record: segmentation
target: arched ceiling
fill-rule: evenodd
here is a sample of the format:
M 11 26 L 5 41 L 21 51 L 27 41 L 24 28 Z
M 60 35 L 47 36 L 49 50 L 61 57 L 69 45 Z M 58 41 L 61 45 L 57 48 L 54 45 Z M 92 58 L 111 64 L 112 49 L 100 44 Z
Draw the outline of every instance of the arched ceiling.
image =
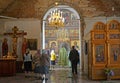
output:
M 77 10 L 77 11 L 81 16 L 85 17 L 89 17 L 106 16 L 111 16 L 115 15 L 120 17 L 120 0 L 0 0 L 0 16 L 5 16 L 19 18 L 42 18 L 44 14 L 45 14 L 47 10 L 53 6 L 54 6 L 54 3 L 57 2 L 60 4 L 68 5 L 72 7 Z M 112 11 L 112 8 L 114 8 L 114 11 Z

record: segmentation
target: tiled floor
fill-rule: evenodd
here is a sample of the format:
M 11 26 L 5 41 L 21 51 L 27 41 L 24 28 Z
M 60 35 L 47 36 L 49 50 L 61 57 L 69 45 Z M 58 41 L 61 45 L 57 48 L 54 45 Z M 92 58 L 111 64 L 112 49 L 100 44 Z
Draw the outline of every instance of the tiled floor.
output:
M 106 80 L 98 81 L 93 81 L 88 79 L 87 76 L 80 73 L 78 73 L 78 76 L 72 76 L 71 73 L 71 68 L 55 68 L 55 70 L 50 71 L 48 75 L 47 76 L 48 79 L 45 83 L 120 83 L 120 81 L 118 80 L 104 81 Z M 30 75 L 32 77 L 26 78 L 25 77 L 23 73 L 18 73 L 14 76 L 8 77 L 0 77 L 0 83 L 43 83 L 40 79 L 35 78 L 36 75 L 37 77 L 37 75 L 33 73 Z M 79 72 L 80 72 L 80 71 L 78 68 Z

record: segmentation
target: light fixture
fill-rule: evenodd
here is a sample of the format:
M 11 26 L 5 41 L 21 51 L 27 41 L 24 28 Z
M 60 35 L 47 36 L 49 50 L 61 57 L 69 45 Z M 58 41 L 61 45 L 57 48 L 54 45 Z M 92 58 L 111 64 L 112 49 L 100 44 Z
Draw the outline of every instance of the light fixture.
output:
M 55 10 L 51 11 L 50 16 L 48 19 L 48 24 L 49 26 L 58 28 L 59 27 L 64 27 L 64 20 L 63 13 L 64 12 L 60 11 L 61 10 L 56 8 Z
M 113 16 L 115 16 L 115 8 L 113 6 L 112 9 Z

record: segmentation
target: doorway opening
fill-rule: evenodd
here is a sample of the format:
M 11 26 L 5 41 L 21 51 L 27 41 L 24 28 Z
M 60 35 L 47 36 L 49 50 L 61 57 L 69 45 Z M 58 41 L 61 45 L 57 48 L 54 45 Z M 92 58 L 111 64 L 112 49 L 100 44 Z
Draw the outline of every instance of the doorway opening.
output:
M 57 56 L 59 57 L 59 51 L 62 46 L 64 46 L 67 51 L 67 55 L 69 56 L 69 51 L 70 53 L 71 46 L 74 46 L 72 45 L 76 46 L 78 51 L 79 51 L 80 57 L 80 68 L 82 67 L 81 64 L 82 64 L 81 57 L 81 36 L 80 17 L 76 10 L 70 7 L 71 6 L 63 5 L 58 5 L 57 8 L 58 9 L 62 11 L 63 12 L 63 16 L 65 20 L 64 27 L 58 27 L 57 29 L 54 27 L 50 27 L 48 24 L 48 20 L 50 16 L 51 11 L 55 10 L 56 8 L 57 7 L 50 8 L 46 13 L 43 18 L 42 34 L 42 48 L 45 49 L 49 49 L 49 51 L 54 50 Z

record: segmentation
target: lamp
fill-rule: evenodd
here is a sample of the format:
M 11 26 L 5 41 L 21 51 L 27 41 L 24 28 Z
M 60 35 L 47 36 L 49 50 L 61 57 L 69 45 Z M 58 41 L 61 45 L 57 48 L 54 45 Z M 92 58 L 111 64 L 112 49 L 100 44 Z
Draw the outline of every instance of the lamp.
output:
M 115 16 L 115 8 L 113 6 L 112 9 L 113 16 Z
M 63 12 L 57 9 L 56 9 L 52 11 L 51 10 L 50 16 L 48 20 L 48 25 L 51 26 L 58 28 L 59 27 L 63 27 L 64 25 L 64 18 L 62 14 L 63 14 Z

